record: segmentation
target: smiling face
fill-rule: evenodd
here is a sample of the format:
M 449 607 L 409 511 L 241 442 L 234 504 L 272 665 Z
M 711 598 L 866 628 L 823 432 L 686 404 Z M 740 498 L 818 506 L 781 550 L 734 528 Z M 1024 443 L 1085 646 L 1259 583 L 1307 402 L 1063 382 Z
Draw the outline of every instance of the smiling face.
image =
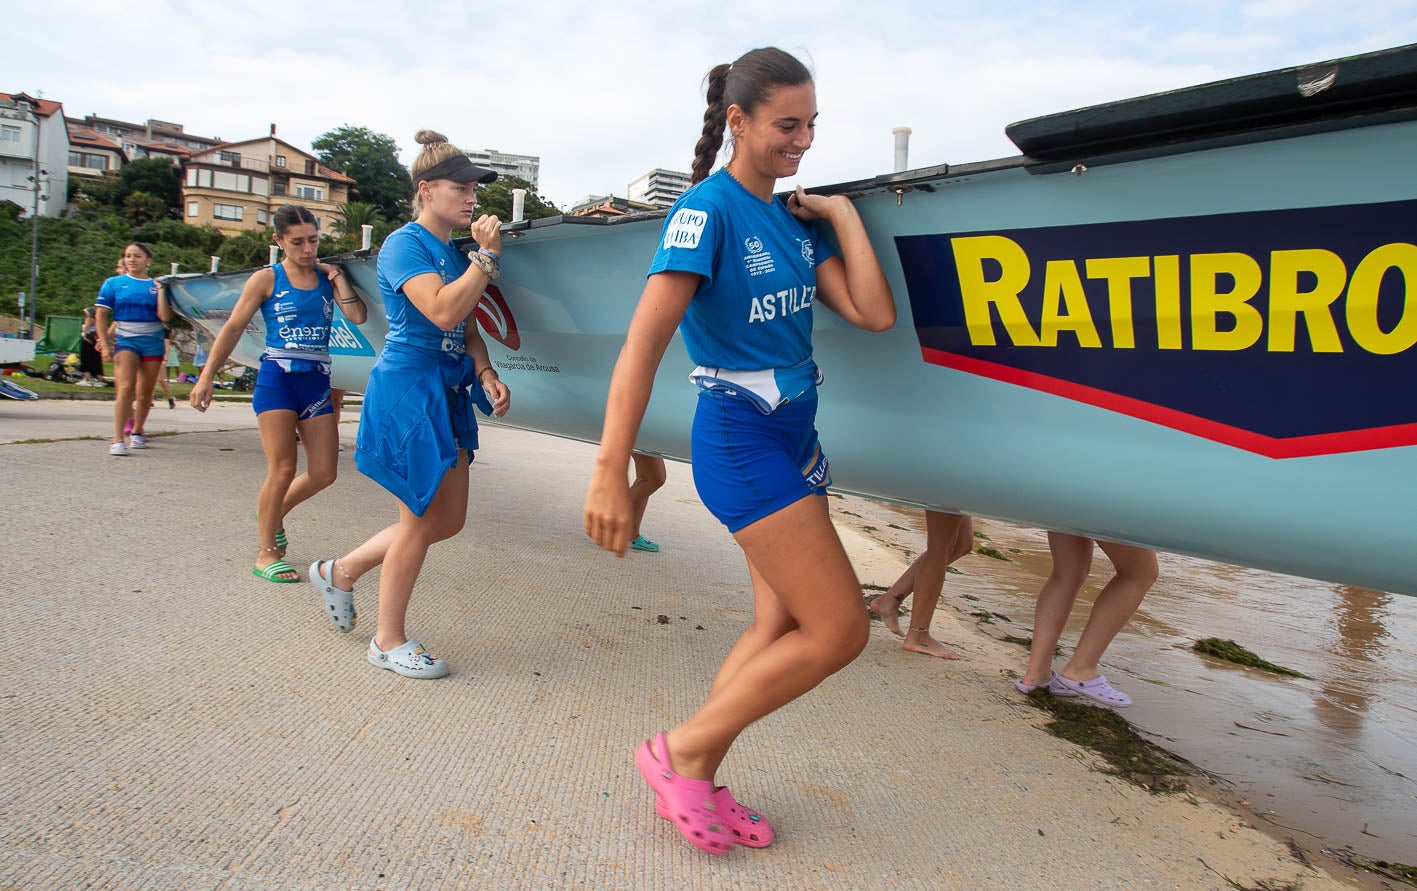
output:
M 466 227 L 470 225 L 476 203 L 476 187 L 474 183 L 462 183 L 444 179 L 421 181 L 419 187 L 421 203 L 420 219 L 428 214 L 436 222 L 448 228 Z
M 287 228 L 284 233 L 275 235 L 274 239 L 276 243 L 284 252 L 286 258 L 301 267 L 312 267 L 315 261 L 319 244 L 319 235 L 317 227 L 311 223 L 300 223 Z
M 148 269 L 151 259 L 145 251 L 136 245 L 128 245 L 124 250 L 120 262 L 125 273 L 136 278 L 146 278 Z
M 808 82 L 800 85 L 775 87 L 750 114 L 737 105 L 731 105 L 727 112 L 727 126 L 734 135 L 733 157 L 729 164 L 729 172 L 751 189 L 747 181 L 768 182 L 769 192 L 775 179 L 795 176 L 805 151 L 812 146 L 817 112 L 814 84 Z

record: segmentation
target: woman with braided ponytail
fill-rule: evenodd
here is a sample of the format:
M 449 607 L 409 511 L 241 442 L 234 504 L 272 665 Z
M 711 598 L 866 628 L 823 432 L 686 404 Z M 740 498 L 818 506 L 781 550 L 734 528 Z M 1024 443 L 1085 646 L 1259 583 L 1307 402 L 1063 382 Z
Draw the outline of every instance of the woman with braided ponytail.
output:
M 774 830 L 762 815 L 739 804 L 714 777 L 733 743 L 747 726 L 802 695 L 854 659 L 867 642 L 868 624 L 855 575 L 829 517 L 825 496 L 831 475 L 814 426 L 819 375 L 811 356 L 812 306 L 818 301 L 852 324 L 870 331 L 886 331 L 896 320 L 893 296 L 853 205 L 845 196 L 810 196 L 799 187 L 785 201 L 773 195 L 778 178 L 795 176 L 804 152 L 812 146 L 817 109 L 812 75 L 795 57 L 767 47 L 708 73 L 707 108 L 693 166 L 694 185 L 678 199 L 670 214 L 610 385 L 601 445 L 586 502 L 585 529 L 597 544 L 622 556 L 630 542 L 633 516 L 624 470 L 665 349 L 677 325 L 692 360 L 699 398 L 692 431 L 693 472 L 699 496 L 743 548 L 755 598 L 755 618 L 719 667 L 706 703 L 691 718 L 639 746 L 635 762 L 656 796 L 656 809 L 694 845 L 713 854 L 727 853 L 735 843 L 760 848 L 772 842 Z M 733 153 L 726 167 L 709 175 L 728 130 Z M 832 229 L 838 248 L 824 240 L 823 223 Z

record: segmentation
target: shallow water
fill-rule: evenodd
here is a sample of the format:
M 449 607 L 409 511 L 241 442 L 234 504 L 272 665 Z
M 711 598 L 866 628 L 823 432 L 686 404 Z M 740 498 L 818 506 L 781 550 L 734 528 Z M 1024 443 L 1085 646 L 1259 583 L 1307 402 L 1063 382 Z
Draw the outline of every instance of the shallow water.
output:
M 1417 599 L 1162 553 L 1159 580 L 1103 658 L 1103 671 L 1135 701 L 1123 714 L 1154 741 L 1229 783 L 1258 817 L 1286 830 L 1304 847 L 1350 848 L 1369 857 L 1417 864 Z M 1009 563 L 975 554 L 962 559 L 947 579 L 943 602 L 968 613 L 983 608 L 1010 617 L 993 628 L 1025 638 L 1031 634 L 1033 601 L 1051 565 L 1044 532 L 986 520 L 977 524 Z M 1208 637 L 1231 639 L 1268 661 L 1303 672 L 1312 680 L 1282 677 L 1201 656 L 1190 649 L 1196 640 Z M 1097 550 L 1089 584 L 1083 589 L 1062 643 L 1061 668 L 1087 617 L 1087 607 L 1112 572 L 1106 557 Z M 924 545 L 918 511 L 874 505 L 913 531 L 890 536 L 915 551 Z M 1020 649 L 1019 671 L 1027 660 Z

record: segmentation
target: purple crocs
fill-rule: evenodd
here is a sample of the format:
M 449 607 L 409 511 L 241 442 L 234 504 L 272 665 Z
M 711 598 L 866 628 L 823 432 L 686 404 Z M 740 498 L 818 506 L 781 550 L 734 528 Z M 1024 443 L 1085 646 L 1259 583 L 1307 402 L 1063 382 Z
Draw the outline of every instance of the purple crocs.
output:
M 1110 685 L 1104 675 L 1088 681 L 1073 681 L 1055 672 L 1048 687 L 1055 696 L 1082 696 L 1104 706 L 1112 708 L 1124 708 L 1130 706 L 1132 702 L 1129 696 Z

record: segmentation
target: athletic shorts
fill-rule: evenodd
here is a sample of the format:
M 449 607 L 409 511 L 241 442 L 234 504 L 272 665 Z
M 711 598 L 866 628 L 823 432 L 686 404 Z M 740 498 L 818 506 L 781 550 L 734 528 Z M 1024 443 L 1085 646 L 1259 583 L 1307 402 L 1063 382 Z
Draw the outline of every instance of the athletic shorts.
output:
M 164 358 L 166 351 L 164 337 L 161 332 L 153 334 L 130 336 L 119 335 L 115 337 L 115 354 L 126 350 L 136 353 L 143 363 L 151 362 L 160 363 Z
M 817 403 L 815 390 L 765 415 L 747 399 L 714 389 L 700 391 L 692 429 L 691 453 L 693 476 L 699 496 L 714 516 L 732 533 L 809 495 L 824 495 L 831 481 L 828 463 L 814 426 Z
M 252 402 L 256 414 L 272 410 L 287 410 L 295 412 L 299 421 L 334 413 L 330 395 L 330 377 L 328 373 L 317 371 L 287 372 L 272 359 L 263 359 L 259 367 Z

